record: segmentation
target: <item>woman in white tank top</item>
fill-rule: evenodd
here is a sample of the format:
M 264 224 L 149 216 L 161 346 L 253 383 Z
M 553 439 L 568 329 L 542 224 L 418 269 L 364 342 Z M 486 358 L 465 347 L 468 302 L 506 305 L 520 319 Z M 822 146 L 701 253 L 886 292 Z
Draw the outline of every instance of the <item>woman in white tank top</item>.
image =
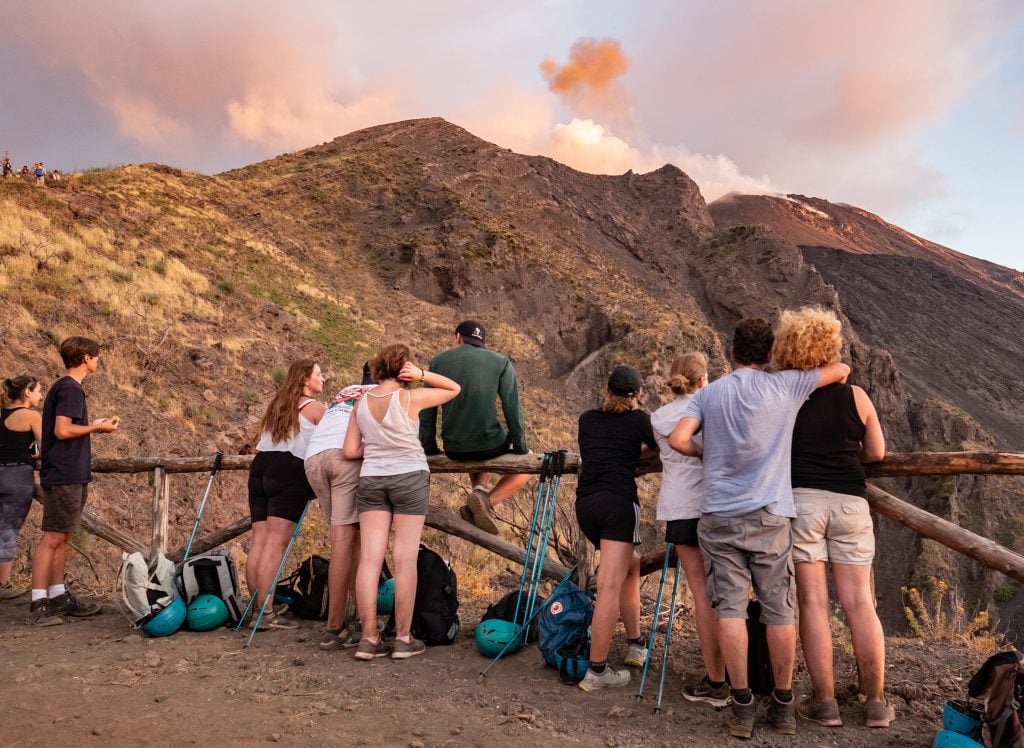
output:
M 397 660 L 421 654 L 425 648 L 422 642 L 411 637 L 411 624 L 417 581 L 418 550 L 429 498 L 429 470 L 418 436 L 420 410 L 439 406 L 454 398 L 461 387 L 449 378 L 425 371 L 410 361 L 410 350 L 405 344 L 392 344 L 383 349 L 370 363 L 371 374 L 379 384 L 359 401 L 351 417 L 343 448 L 345 459 L 363 458 L 356 498 L 359 513 L 361 550 L 356 579 L 357 605 L 364 635 L 355 652 L 356 659 L 369 660 L 389 654 Z M 396 637 L 393 650 L 377 635 L 376 610 L 378 582 L 392 525 L 395 529 L 392 553 L 395 582 Z M 423 387 L 408 389 L 408 383 L 421 382 Z
M 313 360 L 303 359 L 293 363 L 260 422 L 261 435 L 257 445 L 257 453 L 250 468 L 248 489 L 253 538 L 246 563 L 246 581 L 251 594 L 258 592 L 260 605 L 271 592 L 270 588 L 288 542 L 307 503 L 314 495 L 305 475 L 303 459 L 309 438 L 327 407 L 314 399 L 323 390 L 324 378 L 319 366 Z M 294 628 L 292 624 L 272 614 L 262 619 L 261 628 Z

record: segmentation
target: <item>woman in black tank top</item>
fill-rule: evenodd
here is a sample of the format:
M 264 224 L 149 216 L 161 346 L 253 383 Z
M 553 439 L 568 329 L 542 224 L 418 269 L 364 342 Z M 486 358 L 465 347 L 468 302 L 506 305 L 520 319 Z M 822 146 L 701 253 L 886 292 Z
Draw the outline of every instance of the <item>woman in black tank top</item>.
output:
M 9 599 L 24 594 L 28 590 L 13 588 L 10 579 L 13 561 L 16 553 L 16 542 L 32 502 L 34 486 L 34 460 L 39 455 L 36 447 L 41 441 L 41 416 L 37 409 L 42 397 L 40 383 L 33 377 L 24 375 L 10 379 L 4 379 L 0 391 L 0 600 Z
M 797 583 L 801 642 L 813 689 L 797 706 L 799 715 L 828 727 L 842 724 L 835 696 L 831 636 L 828 620 L 827 565 L 831 566 L 834 583 L 851 631 L 862 689 L 867 697 L 865 723 L 868 727 L 888 727 L 894 715 L 884 696 L 884 637 L 875 607 L 871 583 L 871 565 L 874 554 L 874 534 L 868 505 L 864 498 L 866 487 L 862 463 L 882 460 L 885 450 L 884 438 L 874 406 L 862 388 L 845 383 L 838 383 L 815 390 L 799 412 L 794 428 L 792 448 L 792 480 L 797 516 L 793 523 L 793 558 Z M 772 362 L 775 369 L 810 369 L 839 361 L 842 345 L 841 324 L 833 313 L 811 307 L 782 314 L 776 336 Z

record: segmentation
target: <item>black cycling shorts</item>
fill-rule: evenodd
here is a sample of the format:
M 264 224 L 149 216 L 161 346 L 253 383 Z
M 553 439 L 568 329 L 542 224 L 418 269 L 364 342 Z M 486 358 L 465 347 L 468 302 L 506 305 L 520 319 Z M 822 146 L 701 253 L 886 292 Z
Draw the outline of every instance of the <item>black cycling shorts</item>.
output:
M 250 468 L 248 487 L 250 515 L 253 522 L 265 521 L 270 515 L 298 523 L 307 502 L 315 497 L 305 473 L 303 460 L 288 452 L 270 451 L 256 453 Z
M 577 519 L 582 533 L 597 549 L 603 539 L 640 545 L 640 508 L 639 504 L 618 494 L 606 492 L 600 492 L 577 498 L 575 506 Z
M 667 521 L 665 538 L 666 542 L 675 544 L 695 547 L 699 547 L 697 530 L 698 526 L 699 518 L 692 518 Z

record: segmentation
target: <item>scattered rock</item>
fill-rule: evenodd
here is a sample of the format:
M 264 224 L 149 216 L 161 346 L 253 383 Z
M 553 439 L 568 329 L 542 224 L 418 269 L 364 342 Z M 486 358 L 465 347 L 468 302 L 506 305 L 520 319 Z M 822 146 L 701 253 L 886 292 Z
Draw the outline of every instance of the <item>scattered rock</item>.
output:
M 282 737 L 283 736 L 279 733 L 272 733 L 269 738 L 270 741 L 275 743 L 280 741 Z
M 204 400 L 211 403 L 216 400 L 216 396 L 212 390 L 207 389 L 202 392 Z

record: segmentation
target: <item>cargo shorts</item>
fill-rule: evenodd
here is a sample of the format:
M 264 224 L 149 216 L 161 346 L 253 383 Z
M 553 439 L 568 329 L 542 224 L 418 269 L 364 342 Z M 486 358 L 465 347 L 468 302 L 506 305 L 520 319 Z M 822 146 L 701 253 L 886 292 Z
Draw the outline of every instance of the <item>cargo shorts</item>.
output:
M 875 540 L 870 509 L 867 501 L 861 497 L 812 488 L 793 488 L 797 516 L 792 525 L 794 546 L 793 555 L 795 563 L 815 562 L 820 561 L 854 565 L 871 565 L 875 550 Z
M 793 542 L 790 518 L 772 514 L 764 508 L 739 517 L 723 517 L 710 514 L 702 515 L 698 527 L 698 537 L 704 557 L 708 596 L 719 617 L 746 619 L 751 587 L 762 606 L 761 621 L 769 625 L 795 624 L 795 592 L 792 554 Z
M 320 452 L 305 460 L 304 467 L 307 478 L 317 497 L 326 521 L 332 527 L 358 524 L 358 513 L 356 503 L 356 492 L 358 488 L 362 459 L 347 460 L 343 457 L 341 449 L 331 448 Z

